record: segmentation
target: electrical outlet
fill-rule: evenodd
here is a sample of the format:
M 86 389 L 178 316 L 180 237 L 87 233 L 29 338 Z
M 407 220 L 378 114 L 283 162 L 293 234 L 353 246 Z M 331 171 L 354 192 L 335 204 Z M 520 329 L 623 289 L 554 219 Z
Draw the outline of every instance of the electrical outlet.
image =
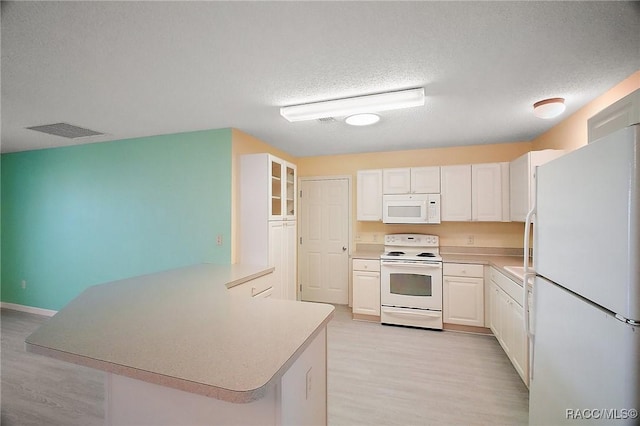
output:
M 307 370 L 306 375 L 306 394 L 305 398 L 308 400 L 310 396 L 312 388 L 312 369 L 311 367 Z
M 27 285 L 27 284 L 26 280 L 22 280 L 21 283 L 21 287 L 22 289 L 26 289 Z
M 473 235 L 469 235 L 467 238 L 467 245 L 473 245 L 474 243 L 474 237 Z
M 218 233 L 216 242 L 218 246 L 221 246 L 223 242 L 223 237 L 220 233 L 219 235 Z

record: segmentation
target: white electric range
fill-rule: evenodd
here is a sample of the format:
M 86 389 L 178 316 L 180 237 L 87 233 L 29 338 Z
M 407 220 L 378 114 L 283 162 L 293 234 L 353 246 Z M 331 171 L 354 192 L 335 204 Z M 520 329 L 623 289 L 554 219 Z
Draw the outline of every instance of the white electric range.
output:
M 442 317 L 442 259 L 439 253 L 439 236 L 420 234 L 390 234 L 385 236 L 384 252 L 381 256 L 381 322 L 385 324 L 409 326 L 442 330 L 443 326 Z

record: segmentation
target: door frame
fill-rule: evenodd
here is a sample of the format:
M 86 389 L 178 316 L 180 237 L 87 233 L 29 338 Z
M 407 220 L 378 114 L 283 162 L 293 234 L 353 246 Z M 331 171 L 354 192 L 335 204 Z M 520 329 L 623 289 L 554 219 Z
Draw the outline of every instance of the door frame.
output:
M 310 176 L 298 177 L 297 196 L 298 197 L 297 212 L 301 211 L 301 205 L 304 199 L 300 196 L 302 189 L 302 181 L 313 181 L 322 180 L 326 181 L 333 180 L 341 180 L 346 179 L 348 184 L 348 239 L 347 250 L 349 262 L 348 270 L 351 271 L 350 261 L 352 253 L 353 231 L 353 198 L 354 194 L 353 185 L 353 175 L 328 175 L 326 176 Z M 301 259 L 299 251 L 301 230 L 300 223 L 300 218 L 297 218 L 297 236 L 296 249 L 297 261 L 296 268 L 297 274 L 296 299 L 301 301 L 301 292 L 300 259 Z M 352 278 L 350 273 L 347 280 L 348 287 L 347 289 L 348 295 L 348 306 L 352 306 Z

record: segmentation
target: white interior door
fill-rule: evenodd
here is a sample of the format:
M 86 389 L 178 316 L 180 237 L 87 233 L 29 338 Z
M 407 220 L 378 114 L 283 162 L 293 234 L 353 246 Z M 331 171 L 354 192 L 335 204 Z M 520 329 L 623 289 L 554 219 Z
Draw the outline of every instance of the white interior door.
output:
M 348 292 L 349 270 L 348 266 L 350 183 L 347 178 L 327 178 L 327 179 L 301 180 L 300 218 L 299 273 L 301 288 L 301 300 L 340 304 L 348 304 Z

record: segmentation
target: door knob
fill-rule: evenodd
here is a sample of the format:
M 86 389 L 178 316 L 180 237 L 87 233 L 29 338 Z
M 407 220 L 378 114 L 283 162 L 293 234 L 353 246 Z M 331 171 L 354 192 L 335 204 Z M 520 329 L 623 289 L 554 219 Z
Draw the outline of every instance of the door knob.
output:
M 348 250 L 347 249 L 347 248 L 343 246 L 342 249 L 344 251 Z

